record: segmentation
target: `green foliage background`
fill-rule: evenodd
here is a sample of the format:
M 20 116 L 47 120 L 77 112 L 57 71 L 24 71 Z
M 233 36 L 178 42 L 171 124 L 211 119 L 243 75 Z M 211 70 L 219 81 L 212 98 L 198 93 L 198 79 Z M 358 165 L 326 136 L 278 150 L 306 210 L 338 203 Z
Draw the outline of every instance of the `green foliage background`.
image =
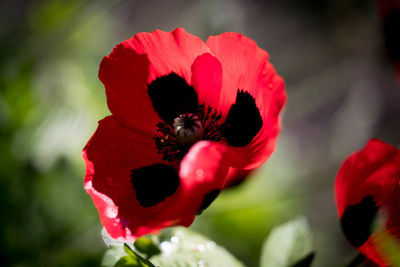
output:
M 271 54 L 271 61 L 286 81 L 288 98 L 282 129 L 276 152 L 268 162 L 240 186 L 227 190 L 194 223 L 193 228 L 225 247 L 249 266 L 257 266 L 262 243 L 272 227 L 304 213 L 310 221 L 317 250 L 315 266 L 338 266 L 350 261 L 355 252 L 344 239 L 339 228 L 334 204 L 333 189 L 335 174 L 345 156 L 364 145 L 369 138 L 378 137 L 400 147 L 400 92 L 393 68 L 386 56 L 382 40 L 381 23 L 373 1 L 311 1 L 286 1 L 196 0 L 146 1 L 142 0 L 98 1 L 68 0 L 16 1 L 4 0 L 0 4 L 0 198 L 2 208 L 0 222 L 0 251 L 2 266 L 99 266 L 105 248 L 100 233 L 101 228 L 96 211 L 89 196 L 83 190 L 84 165 L 80 154 L 83 147 L 97 127 L 97 121 L 108 114 L 103 86 L 96 76 L 102 56 L 108 55 L 116 44 L 138 32 L 160 29 L 169 31 L 179 26 L 202 38 L 228 31 L 240 32 L 252 38 Z

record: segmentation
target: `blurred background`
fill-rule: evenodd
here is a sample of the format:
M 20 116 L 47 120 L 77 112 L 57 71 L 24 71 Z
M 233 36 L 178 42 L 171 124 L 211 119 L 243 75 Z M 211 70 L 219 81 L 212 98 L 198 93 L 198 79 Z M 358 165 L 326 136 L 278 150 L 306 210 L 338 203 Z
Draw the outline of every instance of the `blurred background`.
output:
M 58 0 L 22 1 L 2 0 L 0 4 L 0 196 L 1 203 L 0 232 L 1 266 L 98 266 L 106 249 L 100 234 L 101 228 L 96 210 L 90 198 L 83 189 L 84 165 L 80 152 L 97 127 L 97 121 L 109 114 L 103 86 L 96 76 L 102 57 L 109 54 L 115 45 L 139 32 L 161 29 L 169 32 L 176 27 L 183 27 L 189 32 L 206 40 L 207 36 L 229 31 L 239 32 L 255 40 L 261 48 L 267 50 L 278 73 L 285 78 L 288 100 L 283 118 L 282 129 L 276 151 L 269 161 L 240 186 L 227 190 L 195 221 L 193 228 L 224 246 L 248 266 L 257 266 L 262 242 L 272 227 L 304 214 L 310 222 L 317 251 L 314 266 L 344 266 L 357 254 L 342 235 L 336 213 L 333 190 L 335 175 L 344 158 L 350 153 L 362 147 L 370 137 L 378 137 L 400 148 L 400 90 L 395 71 L 385 49 L 381 18 L 373 0 L 283 0 L 279 1 L 221 0 L 188 0 L 150 1 L 140 0 L 110 1 Z

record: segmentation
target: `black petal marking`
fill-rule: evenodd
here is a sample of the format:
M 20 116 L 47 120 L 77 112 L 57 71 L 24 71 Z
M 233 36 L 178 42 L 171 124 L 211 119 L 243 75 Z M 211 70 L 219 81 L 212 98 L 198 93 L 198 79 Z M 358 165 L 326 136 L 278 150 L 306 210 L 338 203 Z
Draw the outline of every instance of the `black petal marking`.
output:
M 161 164 L 156 164 L 147 166 L 132 170 L 131 177 L 131 181 L 133 185 L 138 200 L 140 204 L 144 207 L 150 207 L 155 205 L 159 203 L 168 197 L 174 194 L 178 188 L 180 184 L 180 180 L 178 174 L 172 166 Z
M 359 247 L 365 243 L 368 239 L 371 234 L 371 228 L 374 221 L 375 216 L 379 208 L 377 207 L 375 202 L 372 196 L 366 196 L 360 203 L 352 206 L 347 207 L 341 219 L 341 226 L 344 234 L 353 246 Z
M 248 144 L 256 135 L 262 127 L 263 123 L 259 110 L 256 105 L 255 100 L 249 93 L 238 90 L 236 98 L 236 102 L 231 107 L 228 114 L 222 133 L 226 138 L 229 144 L 233 146 L 242 147 Z
M 400 25 L 400 10 L 398 10 L 394 9 L 385 19 L 383 26 L 384 28 L 384 35 L 387 49 L 389 54 L 392 58 L 396 60 L 400 60 L 400 31 L 399 33 Z
M 191 113 L 195 114 L 198 108 L 198 99 L 197 94 L 193 87 L 189 86 L 183 78 L 172 72 L 171 74 L 158 78 L 148 85 L 148 93 L 151 99 L 154 108 L 159 115 L 167 124 L 172 125 L 174 120 L 178 115 L 186 113 Z
M 221 189 L 216 189 L 211 191 L 205 195 L 202 203 L 196 214 L 199 215 L 207 208 L 209 207 L 211 203 L 215 200 L 221 191 Z

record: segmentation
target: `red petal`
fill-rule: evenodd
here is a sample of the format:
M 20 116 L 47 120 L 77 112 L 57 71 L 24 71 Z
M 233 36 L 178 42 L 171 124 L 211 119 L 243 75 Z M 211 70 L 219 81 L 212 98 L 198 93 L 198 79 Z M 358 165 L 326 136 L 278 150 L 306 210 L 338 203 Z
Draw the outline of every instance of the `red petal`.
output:
M 172 32 L 165 32 L 158 30 L 151 33 L 140 33 L 116 46 L 110 55 L 104 58 L 100 66 L 99 77 L 106 87 L 107 101 L 109 107 L 111 111 L 122 124 L 136 130 L 144 131 L 146 133 L 152 133 L 156 130 L 155 125 L 161 120 L 154 110 L 150 99 L 147 93 L 147 85 L 157 78 L 174 72 L 185 79 L 189 85 L 191 81 L 191 67 L 196 57 L 210 50 L 201 39 L 188 33 L 180 27 Z
M 206 195 L 212 191 L 222 189 L 224 185 L 227 172 L 228 166 L 224 159 L 224 153 L 227 147 L 222 144 L 210 141 L 200 141 L 193 145 L 181 162 L 179 174 L 181 182 L 181 185 L 179 189 L 170 201 L 147 216 L 141 216 L 139 226 L 137 222 L 135 226 L 137 228 L 136 234 L 141 234 L 171 226 L 177 225 L 190 226 L 192 223 Z M 131 209 L 130 205 L 123 205 L 121 209 Z M 132 217 L 132 220 L 139 220 Z
M 192 84 L 197 91 L 200 105 L 205 103 L 214 108 L 217 108 L 219 103 L 222 85 L 222 66 L 218 59 L 210 54 L 206 53 L 202 55 L 197 57 L 194 62 L 192 66 Z
M 146 208 L 140 206 L 135 194 L 130 175 L 132 170 L 157 163 L 163 163 L 160 156 L 155 150 L 153 141 L 151 136 L 147 136 L 138 132 L 132 131 L 120 125 L 113 116 L 109 116 L 100 121 L 98 128 L 82 152 L 86 165 L 86 174 L 84 184 L 86 191 L 92 196 L 94 203 L 98 210 L 103 225 L 112 238 L 117 238 L 121 237 L 128 240 L 144 233 L 143 226 L 146 226 L 147 232 L 157 230 L 159 226 L 169 223 L 165 221 L 157 221 L 157 227 L 151 228 L 154 224 L 148 224 L 149 217 L 158 210 L 161 209 L 173 199 L 173 195 L 154 207 Z
M 371 139 L 363 149 L 350 156 L 342 165 L 337 176 L 335 184 L 335 193 L 337 206 L 339 217 L 342 217 L 347 208 L 361 202 L 364 197 L 372 196 L 378 207 L 383 207 L 378 212 L 388 211 L 388 219 L 386 223 L 387 230 L 396 236 L 400 239 L 400 218 L 398 214 L 400 194 L 399 184 L 400 176 L 400 151 L 395 147 L 376 139 Z M 358 248 L 360 252 L 376 263 L 380 266 L 390 266 L 378 251 L 376 245 L 385 236 L 378 232 L 374 232 L 364 244 Z
M 359 248 L 358 248 L 360 252 L 366 256 L 370 260 L 378 266 L 392 266 L 391 262 L 391 258 L 386 256 L 387 251 L 382 250 L 385 243 L 388 237 L 389 236 L 393 236 L 400 240 L 400 226 L 389 228 L 388 229 L 374 232 L 366 242 Z M 376 265 L 371 265 L 374 266 Z
M 350 156 L 342 165 L 338 173 L 335 184 L 335 188 L 337 207 L 340 218 L 348 206 L 360 203 L 363 198 L 367 196 L 373 196 L 375 202 L 378 207 L 382 205 L 394 191 L 398 186 L 400 174 L 400 151 L 396 148 L 377 139 L 372 139 L 367 143 L 366 147 Z
M 211 141 L 201 141 L 193 145 L 181 162 L 179 173 L 182 181 L 183 193 L 188 197 L 195 199 L 202 196 L 212 190 L 217 189 L 221 189 L 225 182 L 225 179 L 228 169 L 227 163 L 224 159 L 224 154 L 226 150 L 226 145 Z
M 400 230 L 400 184 L 384 204 L 386 208 L 388 217 L 386 224 L 387 229 L 391 229 L 396 228 Z M 399 239 L 400 239 L 400 231 L 396 231 L 398 232 L 392 234 L 396 234 Z
M 188 33 L 183 28 L 178 28 L 171 32 L 165 32 L 158 30 L 156 30 L 151 33 L 139 33 L 132 38 L 126 41 L 138 54 L 146 54 L 149 60 L 150 64 L 149 68 L 150 74 L 147 82 L 150 83 L 158 77 L 166 75 L 173 72 L 186 79 L 187 83 L 190 84 L 191 78 L 191 67 L 196 57 L 210 51 L 209 49 L 201 39 Z
M 379 229 L 371 234 L 370 238 L 359 248 L 360 252 L 365 255 L 371 260 L 380 266 L 391 266 L 389 258 L 385 257 L 385 251 L 381 251 L 380 249 L 389 235 L 396 237 L 400 242 L 400 216 L 399 212 L 400 208 L 400 188 L 398 185 L 391 195 L 382 205 L 383 205 L 381 212 L 388 218 L 385 225 L 386 228 L 384 232 L 383 229 Z
M 379 230 L 372 234 L 370 239 L 359 250 L 366 255 L 375 262 L 381 266 L 390 266 L 390 259 L 385 256 L 388 251 L 381 250 L 384 243 L 388 237 L 388 235 L 395 237 L 400 241 L 400 216 L 399 212 L 400 208 L 400 187 L 398 186 L 387 200 L 383 204 L 384 208 L 382 212 L 387 216 L 387 220 L 385 226 L 386 228 L 384 232 L 379 232 Z
M 390 266 L 390 265 L 387 261 L 382 258 L 377 249 L 376 245 L 380 242 L 383 235 L 379 235 L 373 234 L 371 236 L 358 250 L 364 255 L 371 261 L 371 263 L 377 264 L 378 267 L 379 266 L 383 267 Z M 372 265 L 372 266 L 376 266 L 376 265 Z
M 180 186 L 174 194 L 155 206 L 144 208 L 139 204 L 132 184 L 130 175 L 132 170 L 157 163 L 163 163 L 160 156 L 155 151 L 152 138 L 121 126 L 112 115 L 99 122 L 99 127 L 84 149 L 83 154 L 86 165 L 86 175 L 84 185 L 85 189 L 92 197 L 94 203 L 98 210 L 103 225 L 111 237 L 126 240 L 132 240 L 139 236 L 149 233 L 153 233 L 165 227 L 176 225 L 188 226 L 194 221 L 194 216 L 201 205 L 206 194 L 215 189 L 222 189 L 228 169 L 227 165 L 224 159 L 225 145 L 209 141 L 201 141 L 194 144 L 181 162 L 179 174 L 181 182 Z
M 160 120 L 153 107 L 150 99 L 147 93 L 147 82 L 149 74 L 149 62 L 146 55 L 140 55 L 131 48 L 128 41 L 125 41 L 115 47 L 110 55 L 104 58 L 100 65 L 99 76 L 106 89 L 107 103 L 110 110 L 118 121 L 124 125 L 138 131 L 142 131 L 150 135 L 155 131 L 155 126 Z
M 200 141 L 192 146 L 181 162 L 179 174 L 181 181 L 182 190 L 177 195 L 178 202 L 174 208 L 178 214 L 184 214 L 193 215 L 197 213 L 206 195 L 215 190 L 219 190 L 223 188 L 225 182 L 225 178 L 228 171 L 228 166 L 224 156 L 227 146 L 220 143 L 209 141 Z
M 223 67 L 223 86 L 220 101 L 219 110 L 226 114 L 231 106 L 235 101 L 236 94 L 239 89 L 249 92 L 254 98 L 263 120 L 263 124 L 262 128 L 250 144 L 242 148 L 232 148 L 232 159 L 236 159 L 233 163 L 233 167 L 239 168 L 252 169 L 257 167 L 266 161 L 275 148 L 276 139 L 280 129 L 279 114 L 286 100 L 286 96 L 283 79 L 277 75 L 273 67 L 268 61 L 269 56 L 266 51 L 260 49 L 254 41 L 238 33 L 224 33 L 218 36 L 210 36 L 206 42 L 215 56 L 219 59 Z

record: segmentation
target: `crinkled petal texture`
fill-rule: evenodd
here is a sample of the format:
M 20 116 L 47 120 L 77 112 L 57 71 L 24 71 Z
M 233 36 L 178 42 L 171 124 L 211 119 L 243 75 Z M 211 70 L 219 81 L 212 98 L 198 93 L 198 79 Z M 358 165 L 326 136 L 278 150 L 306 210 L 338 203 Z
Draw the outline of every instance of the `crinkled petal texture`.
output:
M 386 230 L 400 239 L 400 216 L 398 211 L 400 210 L 400 192 L 399 188 L 400 176 L 400 151 L 394 147 L 377 139 L 371 139 L 363 149 L 350 156 L 342 165 L 338 173 L 335 184 L 335 194 L 338 213 L 341 221 L 342 230 L 350 242 L 369 258 L 381 266 L 388 266 L 390 265 L 382 254 L 379 253 L 376 244 L 382 236 L 378 231 L 373 232 L 372 227 L 377 214 L 385 214 L 387 217 L 386 226 Z
M 276 140 L 280 129 L 280 119 L 279 115 L 286 101 L 286 94 L 284 88 L 284 81 L 275 71 L 272 65 L 268 60 L 269 56 L 267 52 L 258 47 L 254 41 L 238 33 L 224 33 L 220 35 L 209 37 L 206 43 L 214 55 L 219 59 L 222 64 L 223 70 L 223 83 L 218 110 L 222 111 L 229 117 L 228 112 L 232 110 L 232 105 L 238 102 L 239 97 L 238 90 L 246 93 L 255 100 L 255 105 L 262 120 L 262 124 L 258 132 L 255 132 L 249 141 L 240 142 L 234 142 L 230 148 L 231 155 L 232 167 L 236 168 L 249 170 L 258 167 L 265 162 L 275 149 Z M 256 121 L 252 120 L 253 112 L 246 112 L 248 105 L 245 104 L 240 107 L 241 112 L 245 117 L 242 122 L 236 127 L 243 129 L 251 129 L 255 127 Z M 232 175 L 237 171 L 230 171 L 229 181 L 233 180 L 239 176 Z
M 279 114 L 286 100 L 283 81 L 268 61 L 268 54 L 257 46 L 255 42 L 239 34 L 227 33 L 208 38 L 207 43 L 179 28 L 171 32 L 156 31 L 149 33 L 140 33 L 116 46 L 109 56 L 103 57 L 98 76 L 105 86 L 108 106 L 112 114 L 100 121 L 97 130 L 82 152 L 86 165 L 85 189 L 91 195 L 100 215 L 102 223 L 111 237 L 132 240 L 139 236 L 157 231 L 162 228 L 175 225 L 189 226 L 193 222 L 195 215 L 201 213 L 218 195 L 224 187 L 247 175 L 253 169 L 261 165 L 273 152 L 280 127 Z M 219 139 L 201 140 L 193 144 L 182 157 L 170 161 L 160 151 L 155 142 L 165 142 L 156 136 L 162 131 L 160 121 L 170 127 L 175 118 L 181 114 L 199 112 L 200 109 L 214 111 L 205 123 L 221 123 L 224 127 L 213 125 L 215 132 L 207 136 L 219 136 Z

